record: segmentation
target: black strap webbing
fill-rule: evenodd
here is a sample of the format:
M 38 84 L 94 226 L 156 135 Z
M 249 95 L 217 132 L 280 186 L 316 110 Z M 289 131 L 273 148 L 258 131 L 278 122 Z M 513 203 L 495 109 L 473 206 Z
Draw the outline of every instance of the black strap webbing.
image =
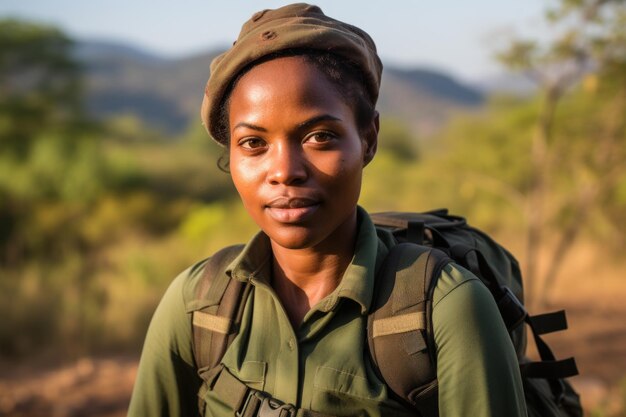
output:
M 561 360 L 556 360 L 555 356 L 546 342 L 540 336 L 539 330 L 545 330 L 550 327 L 548 323 L 552 325 L 563 324 L 559 318 L 559 312 L 556 312 L 550 320 L 551 313 L 546 314 L 543 319 L 538 319 L 532 320 L 527 316 L 526 321 L 532 332 L 538 352 L 541 358 L 541 362 L 533 362 L 520 364 L 520 371 L 523 377 L 530 378 L 545 378 L 549 385 L 552 393 L 556 401 L 560 402 L 565 394 L 565 386 L 560 379 L 577 375 L 579 374 L 574 358 L 569 358 Z M 535 322 L 546 327 L 543 329 L 536 329 Z
M 574 357 L 561 360 L 550 360 L 520 364 L 520 370 L 523 377 L 530 378 L 534 378 L 557 379 L 575 376 L 578 372 Z
M 532 327 L 537 334 L 541 335 L 568 329 L 565 311 L 563 310 L 542 314 L 531 316 L 529 317 Z

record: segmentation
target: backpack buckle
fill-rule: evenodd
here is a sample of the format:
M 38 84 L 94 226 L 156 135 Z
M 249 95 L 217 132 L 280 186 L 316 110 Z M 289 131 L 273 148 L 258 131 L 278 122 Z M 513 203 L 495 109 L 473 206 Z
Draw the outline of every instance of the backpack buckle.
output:
M 295 407 L 291 404 L 285 403 L 273 398 L 267 394 L 257 390 L 250 389 L 242 407 L 237 411 L 235 413 L 236 417 L 250 416 L 263 417 L 295 417 L 296 413 Z
M 258 417 L 295 417 L 296 411 L 295 407 L 290 404 L 281 402 L 268 396 L 266 396 L 262 401 L 259 410 L 257 414 Z

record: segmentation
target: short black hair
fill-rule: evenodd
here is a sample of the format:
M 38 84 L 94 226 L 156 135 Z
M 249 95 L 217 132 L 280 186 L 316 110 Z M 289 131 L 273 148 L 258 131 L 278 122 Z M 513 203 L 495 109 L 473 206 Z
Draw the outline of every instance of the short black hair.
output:
M 229 112 L 230 99 L 232 92 L 242 77 L 254 67 L 260 64 L 277 58 L 297 56 L 302 57 L 325 75 L 328 80 L 336 87 L 339 93 L 353 110 L 357 127 L 362 135 L 370 125 L 375 113 L 375 104 L 367 92 L 365 77 L 360 69 L 353 63 L 333 53 L 311 49 L 288 49 L 267 55 L 244 68 L 231 82 L 220 105 L 217 130 L 220 136 L 214 139 L 226 145 L 226 149 L 218 161 L 218 167 L 223 171 L 228 172 L 229 165 L 228 150 L 230 143 Z

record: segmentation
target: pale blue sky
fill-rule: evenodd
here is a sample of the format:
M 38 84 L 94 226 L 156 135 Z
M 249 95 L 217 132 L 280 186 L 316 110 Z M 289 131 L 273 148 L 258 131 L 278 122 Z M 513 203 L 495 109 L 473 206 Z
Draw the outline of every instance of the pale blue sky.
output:
M 398 65 L 424 65 L 445 70 L 464 79 L 474 80 L 500 72 L 500 67 L 492 58 L 493 52 L 506 36 L 515 33 L 533 34 L 543 32 L 542 16 L 548 0 L 446 0 L 434 1 L 412 0 L 392 0 L 372 2 L 352 0 L 320 0 L 316 2 L 328 15 L 356 25 L 367 31 L 374 38 L 384 61 Z M 289 1 L 261 0 L 182 0 L 176 1 L 148 0 L 0 0 L 0 16 L 14 16 L 39 20 L 58 25 L 72 36 L 81 38 L 119 40 L 168 56 L 182 56 L 221 45 L 229 45 L 236 38 L 242 23 L 257 10 L 281 6 Z

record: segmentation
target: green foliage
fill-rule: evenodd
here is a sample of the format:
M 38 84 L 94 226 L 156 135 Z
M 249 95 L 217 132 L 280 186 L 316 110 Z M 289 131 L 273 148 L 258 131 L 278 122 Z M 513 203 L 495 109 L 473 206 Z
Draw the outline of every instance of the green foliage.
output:
M 189 210 L 176 231 L 176 236 L 187 248 L 196 248 L 196 258 L 204 254 L 211 253 L 227 245 L 244 242 L 256 232 L 257 228 L 248 215 L 239 201 L 222 201 L 209 204 L 197 204 Z
M 392 154 L 398 160 L 405 162 L 413 162 L 417 160 L 419 156 L 417 140 L 412 133 L 410 129 L 398 120 L 383 118 L 380 122 L 380 129 L 378 141 L 378 152 L 384 152 Z
M 46 235 L 24 233 L 34 225 L 28 216 L 41 212 L 41 208 L 62 201 L 80 201 L 86 204 L 94 200 L 102 188 L 103 165 L 100 157 L 98 142 L 93 135 L 95 130 L 84 117 L 80 101 L 80 68 L 71 55 L 72 42 L 57 29 L 27 22 L 3 19 L 0 23 L 0 225 L 0 259 L 12 264 L 19 263 L 42 248 L 56 246 L 51 243 L 41 244 Z M 60 230 L 48 225 L 43 230 Z M 68 218 L 58 224 L 67 224 Z M 68 241 L 77 242 L 71 236 Z
M 527 69 L 531 63 L 535 60 L 538 53 L 537 45 L 534 41 L 518 40 L 512 42 L 510 46 L 507 49 L 496 54 L 497 58 L 511 68 L 515 70 L 520 70 Z
M 80 87 L 79 66 L 71 56 L 71 41 L 57 29 L 21 21 L 2 19 L 0 26 L 0 152 L 12 152 L 18 157 L 25 157 L 39 134 L 55 131 L 68 132 L 82 124 L 82 114 L 80 104 Z
M 101 180 L 105 168 L 99 154 L 99 147 L 94 138 L 82 137 L 71 146 L 67 146 L 59 135 L 51 134 L 43 135 L 34 138 L 29 154 L 23 159 L 18 159 L 14 154 L 7 152 L 0 155 L 0 195 L 25 201 L 35 201 L 43 199 L 83 200 L 88 201 L 96 196 L 102 187 Z
M 485 187 L 505 198 L 513 199 L 512 195 L 508 195 L 504 190 L 493 186 L 497 183 L 506 184 L 518 193 L 527 189 L 530 172 L 529 156 L 530 146 L 528 138 L 532 135 L 533 123 L 537 115 L 537 106 L 534 101 L 518 104 L 493 101 L 486 110 L 484 115 L 471 117 L 469 116 L 457 118 L 443 134 L 441 139 L 447 148 L 447 166 L 454 166 L 456 175 L 478 182 L 483 180 Z
M 29 355 L 45 347 L 72 356 L 95 350 L 135 346 L 141 342 L 146 324 L 160 296 L 174 275 L 193 262 L 203 258 L 220 245 L 247 239 L 254 229 L 238 205 L 222 206 L 212 201 L 233 197 L 233 189 L 229 176 L 218 169 L 215 163 L 217 150 L 204 139 L 168 138 L 131 117 L 117 117 L 97 127 L 83 117 L 80 90 L 80 68 L 72 59 L 70 41 L 58 30 L 32 23 L 2 20 L 0 24 L 0 250 L 0 313 L 4 319 L 0 331 L 1 356 Z M 189 137 L 199 136 L 200 130 L 190 130 Z M 231 214 L 241 220 L 226 221 Z

